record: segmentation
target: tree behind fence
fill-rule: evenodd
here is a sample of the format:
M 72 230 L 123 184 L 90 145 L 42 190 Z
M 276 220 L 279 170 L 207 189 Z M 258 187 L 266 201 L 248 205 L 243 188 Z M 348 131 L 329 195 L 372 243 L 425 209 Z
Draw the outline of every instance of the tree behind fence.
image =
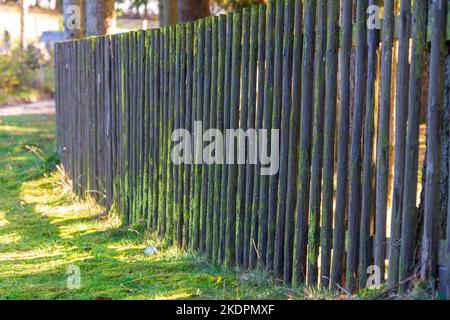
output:
M 441 160 L 441 132 L 444 89 L 443 72 L 445 52 L 447 1 L 401 1 L 399 17 L 394 15 L 394 0 L 385 0 L 381 30 L 369 27 L 368 5 L 378 5 L 378 1 L 279 0 L 233 13 L 177 26 L 62 43 L 56 46 L 57 116 L 59 144 L 63 164 L 74 183 L 74 190 L 81 195 L 91 194 L 110 208 L 115 208 L 126 224 L 144 223 L 170 242 L 186 249 L 199 250 L 214 261 L 244 268 L 262 268 L 271 271 L 287 283 L 337 287 L 344 286 L 351 290 L 365 287 L 369 275 L 378 269 L 382 282 L 405 289 L 419 267 L 422 279 L 427 281 L 437 276 L 440 239 L 446 226 L 439 223 L 439 200 L 449 198 L 439 190 Z M 174 164 L 171 160 L 173 130 L 181 128 L 193 131 L 195 121 L 203 121 L 203 129 L 280 129 L 280 171 L 274 176 L 261 175 L 261 164 Z M 416 206 L 419 179 L 419 115 L 424 87 L 429 87 L 427 125 L 426 170 L 421 215 Z M 395 158 L 390 150 L 392 124 L 395 128 Z M 416 258 L 417 241 L 422 243 L 418 265 Z M 393 191 L 388 185 L 393 175 Z

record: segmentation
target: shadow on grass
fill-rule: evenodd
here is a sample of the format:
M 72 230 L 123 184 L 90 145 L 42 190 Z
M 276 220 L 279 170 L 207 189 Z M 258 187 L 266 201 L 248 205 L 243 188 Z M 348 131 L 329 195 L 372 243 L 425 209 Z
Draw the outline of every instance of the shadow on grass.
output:
M 167 247 L 143 228 L 126 228 L 116 225 L 109 217 L 102 215 L 102 209 L 94 204 L 79 201 L 59 184 L 61 177 L 56 174 L 44 174 L 42 161 L 29 151 L 28 146 L 35 146 L 45 154 L 54 152 L 54 118 L 50 116 L 14 117 L 0 118 L 0 299 L 195 299 L 246 299 L 287 298 L 295 294 L 280 287 L 265 275 L 257 273 L 244 277 L 235 271 L 213 266 L 195 254 L 186 254 L 173 247 Z M 77 290 L 67 290 L 67 269 L 74 264 L 81 270 L 81 288 Z M 160 251 L 148 257 L 142 253 L 147 245 L 156 245 Z

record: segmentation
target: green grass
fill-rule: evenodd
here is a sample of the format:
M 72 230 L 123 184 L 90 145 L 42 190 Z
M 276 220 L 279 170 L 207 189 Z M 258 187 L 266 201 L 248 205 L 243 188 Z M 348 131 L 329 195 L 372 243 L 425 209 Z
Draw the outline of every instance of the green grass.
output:
M 71 193 L 66 179 L 62 172 L 53 170 L 55 161 L 55 149 L 54 118 L 46 116 L 0 117 L 0 299 L 224 299 L 272 299 L 330 298 L 329 293 L 308 289 L 293 290 L 281 286 L 263 272 L 245 273 L 212 265 L 195 253 L 184 253 L 173 247 L 168 247 L 156 237 L 139 227 L 122 227 L 113 219 L 104 214 L 103 209 L 92 202 L 79 200 Z M 67 269 L 73 265 L 79 267 L 81 272 L 81 289 L 67 290 Z M 158 246 L 158 254 L 149 256 L 143 255 L 143 250 L 150 245 Z

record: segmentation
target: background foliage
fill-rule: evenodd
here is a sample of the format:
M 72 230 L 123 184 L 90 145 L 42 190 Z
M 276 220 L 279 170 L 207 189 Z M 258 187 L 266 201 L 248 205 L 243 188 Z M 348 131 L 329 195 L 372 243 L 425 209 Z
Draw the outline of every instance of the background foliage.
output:
M 30 44 L 24 51 L 17 49 L 13 50 L 9 55 L 0 55 L 0 105 L 10 103 L 49 97 L 53 95 L 54 89 L 54 85 L 53 62 L 44 59 L 40 50 Z

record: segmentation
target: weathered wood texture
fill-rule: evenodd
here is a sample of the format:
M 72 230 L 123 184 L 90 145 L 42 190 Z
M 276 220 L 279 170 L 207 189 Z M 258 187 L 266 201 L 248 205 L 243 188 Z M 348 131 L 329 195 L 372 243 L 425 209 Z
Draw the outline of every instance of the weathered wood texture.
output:
M 449 85 L 443 76 L 447 4 L 446 0 L 421 1 L 401 0 L 399 16 L 395 17 L 395 0 L 383 1 L 384 18 L 377 29 L 376 16 L 379 0 L 276 0 L 241 11 L 175 26 L 60 43 L 56 47 L 56 92 L 58 147 L 64 168 L 73 181 L 74 190 L 78 195 L 92 197 L 127 224 L 143 224 L 173 244 L 189 250 L 199 250 L 215 262 L 248 269 L 259 267 L 290 283 L 353 291 L 366 286 L 368 278 L 377 267 L 384 283 L 385 264 L 388 260 L 388 286 L 405 289 L 412 274 L 420 267 L 423 279 L 428 281 L 437 276 L 438 241 L 445 232 L 447 219 L 438 220 L 440 192 L 443 179 L 440 174 L 441 140 L 441 132 L 444 87 Z M 425 173 L 424 219 L 417 219 L 417 193 L 420 188 L 419 179 L 419 114 L 423 88 L 428 88 L 427 166 Z M 420 266 L 414 266 L 415 245 L 422 241 Z M 276 161 L 277 170 L 268 176 L 266 158 Z M 422 78 L 429 57 L 429 81 Z M 389 176 L 394 178 L 392 194 L 389 185 Z M 268 135 L 264 141 L 261 129 L 268 129 Z M 390 124 L 394 124 L 395 134 L 390 136 Z M 399 56 L 393 54 L 397 39 Z M 389 152 L 394 137 L 394 154 Z M 181 156 L 181 163 L 174 161 L 174 156 Z M 241 129 L 227 134 L 226 129 Z

